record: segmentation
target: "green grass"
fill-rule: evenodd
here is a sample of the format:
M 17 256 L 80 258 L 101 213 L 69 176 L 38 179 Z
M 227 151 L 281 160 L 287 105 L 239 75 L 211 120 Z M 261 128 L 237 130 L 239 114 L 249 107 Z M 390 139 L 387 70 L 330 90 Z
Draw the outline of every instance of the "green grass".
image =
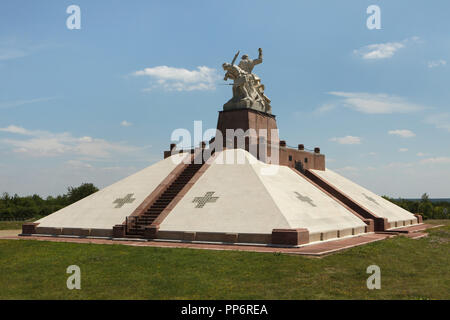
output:
M 423 222 L 426 224 L 443 225 L 450 225 L 450 219 L 431 219 L 429 220 L 424 220 Z
M 397 237 L 354 248 L 321 258 L 312 258 L 282 254 L 141 247 L 110 245 L 63 243 L 26 240 L 0 240 L 0 299 L 450 299 L 450 224 L 431 231 L 429 237 L 416 240 L 403 237 Z M 372 264 L 380 265 L 382 289 L 369 291 L 366 286 L 366 268 Z M 81 267 L 81 290 L 67 290 L 66 285 L 66 268 L 73 264 Z
M 0 221 L 0 230 L 17 230 L 22 228 L 22 224 L 26 221 Z

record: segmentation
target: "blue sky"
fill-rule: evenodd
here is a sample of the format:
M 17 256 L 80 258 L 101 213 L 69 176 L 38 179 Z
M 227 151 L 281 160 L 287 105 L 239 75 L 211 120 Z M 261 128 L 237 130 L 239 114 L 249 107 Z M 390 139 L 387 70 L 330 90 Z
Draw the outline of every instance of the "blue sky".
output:
M 0 3 L 0 192 L 53 195 L 65 192 L 66 187 L 90 181 L 101 188 L 161 159 L 162 152 L 168 148 L 172 131 L 177 128 L 193 129 L 193 120 L 202 120 L 204 129 L 215 127 L 218 111 L 231 96 L 231 87 L 224 84 L 221 63 L 230 61 L 237 50 L 256 58 L 258 46 L 264 49 L 264 62 L 253 70 L 262 79 L 276 115 L 281 138 L 294 146 L 301 142 L 310 148 L 319 146 L 327 158 L 327 166 L 377 193 L 398 197 L 418 197 L 426 191 L 433 197 L 450 197 L 450 40 L 449 1 L 435 1 L 431 4 L 423 1 L 225 1 L 41 1 L 5 0 Z M 66 27 L 67 7 L 74 4 L 81 8 L 81 30 L 70 30 Z M 373 3 L 381 8 L 381 30 L 368 30 L 366 8 Z

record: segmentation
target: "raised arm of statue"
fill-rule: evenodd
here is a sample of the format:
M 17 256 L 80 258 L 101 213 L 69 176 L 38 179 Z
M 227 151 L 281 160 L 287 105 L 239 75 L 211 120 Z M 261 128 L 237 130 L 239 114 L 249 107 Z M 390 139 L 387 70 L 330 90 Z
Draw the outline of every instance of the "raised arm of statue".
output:
M 254 59 L 253 62 L 254 65 L 261 64 L 263 61 L 263 57 L 262 50 L 260 47 L 258 50 L 259 54 L 258 59 Z

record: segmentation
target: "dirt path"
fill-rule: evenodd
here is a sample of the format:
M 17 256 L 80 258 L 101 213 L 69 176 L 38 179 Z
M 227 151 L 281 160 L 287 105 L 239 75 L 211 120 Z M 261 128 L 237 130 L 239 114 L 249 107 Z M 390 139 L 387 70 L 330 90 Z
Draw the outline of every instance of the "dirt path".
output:
M 3 237 L 16 236 L 21 233 L 22 230 L 18 229 L 19 230 L 0 230 L 0 237 Z

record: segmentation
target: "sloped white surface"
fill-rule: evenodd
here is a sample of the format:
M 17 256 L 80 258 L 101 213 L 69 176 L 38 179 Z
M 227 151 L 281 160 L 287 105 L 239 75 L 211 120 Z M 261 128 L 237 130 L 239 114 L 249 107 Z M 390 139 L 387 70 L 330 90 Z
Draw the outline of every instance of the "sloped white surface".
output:
M 406 210 L 381 197 L 359 185 L 347 179 L 333 171 L 328 169 L 324 171 L 316 170 L 310 170 L 314 173 L 354 200 L 378 216 L 383 218 L 387 218 L 389 222 L 403 221 L 416 219 L 414 215 Z
M 220 152 L 217 158 L 160 225 L 160 231 L 192 231 L 246 233 L 271 233 L 274 228 L 307 228 L 311 233 L 350 228 L 365 227 L 364 223 L 345 208 L 287 167 L 281 166 L 267 165 L 255 159 L 251 154 L 244 150 L 223 150 L 226 159 L 241 157 L 247 161 L 243 164 L 219 164 Z M 207 202 L 203 208 L 196 208 L 195 197 L 202 197 L 208 192 L 214 192 L 213 197 L 220 197 L 214 202 Z M 263 174 L 269 168 L 274 174 Z
M 351 228 L 364 227 L 365 223 L 332 198 L 303 178 L 290 168 L 286 166 L 279 166 L 278 171 L 276 175 L 266 175 L 260 174 L 259 177 L 288 222 L 291 228 L 307 228 L 310 233 L 321 232 Z M 254 167 L 265 167 L 266 165 L 259 162 Z M 260 173 L 260 170 L 255 171 Z
M 40 227 L 93 228 L 106 229 L 110 229 L 117 224 L 121 224 L 168 175 L 182 160 L 188 154 L 177 154 L 165 159 L 107 187 L 75 203 L 56 212 L 37 221 Z M 114 201 L 119 198 L 123 198 L 128 194 L 133 194 L 132 198 L 136 198 L 133 202 L 124 204 L 121 208 L 115 208 L 116 205 Z

